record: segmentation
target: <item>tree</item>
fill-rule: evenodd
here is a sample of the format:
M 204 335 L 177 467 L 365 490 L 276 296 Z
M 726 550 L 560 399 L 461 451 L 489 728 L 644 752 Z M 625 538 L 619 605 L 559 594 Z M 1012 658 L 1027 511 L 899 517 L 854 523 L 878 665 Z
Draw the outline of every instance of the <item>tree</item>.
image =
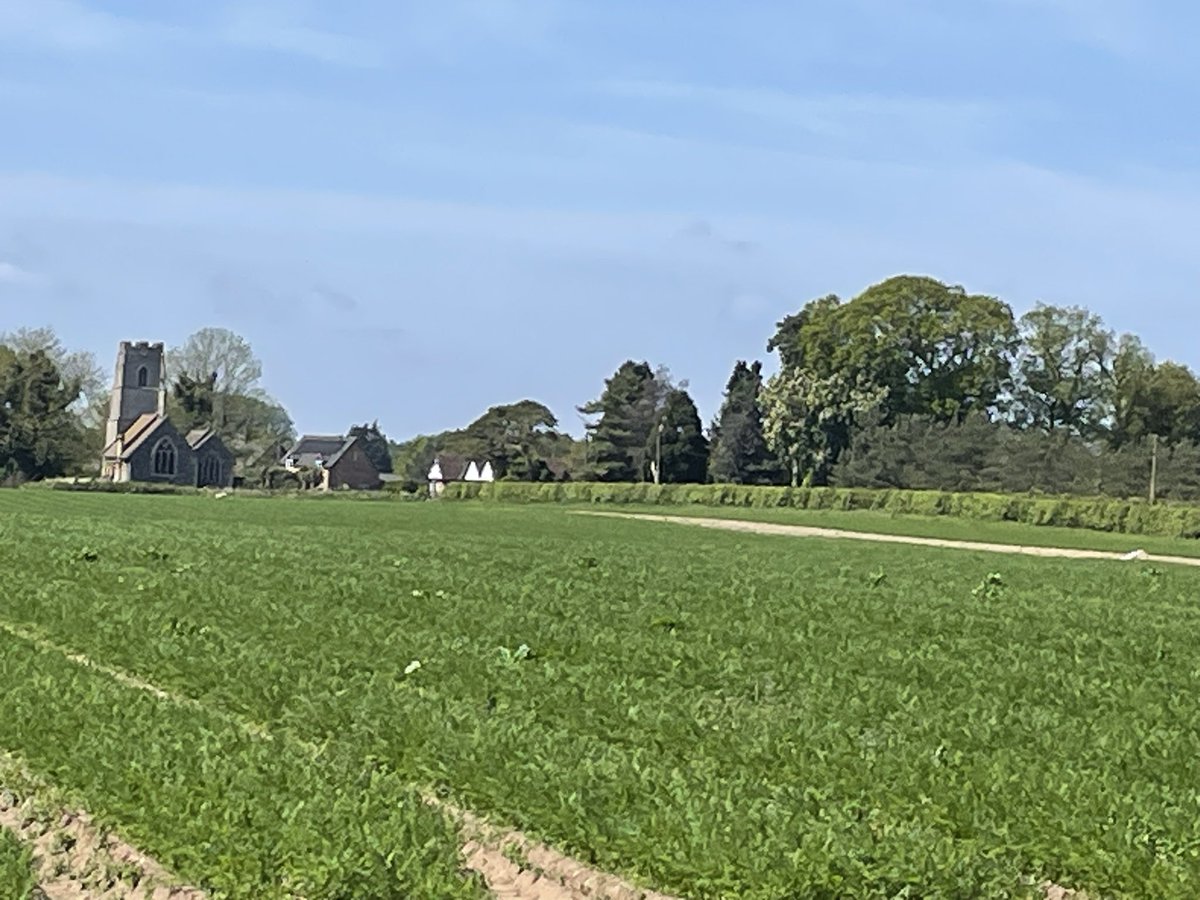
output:
M 181 347 L 171 350 L 168 356 L 169 367 L 177 376 L 186 375 L 195 380 L 204 381 L 216 372 L 215 390 L 218 395 L 233 395 L 254 396 L 260 389 L 262 366 L 248 342 L 238 334 L 223 328 L 204 328 L 191 335 Z
M 582 414 L 599 418 L 587 425 L 591 476 L 600 481 L 644 481 L 648 473 L 648 447 L 651 430 L 657 422 L 662 401 L 670 379 L 662 370 L 657 376 L 647 363 L 628 360 L 605 383 L 605 388 L 600 398 L 578 408 Z
M 515 403 L 493 406 L 463 430 L 460 443 L 466 445 L 467 454 L 491 461 L 497 478 L 527 481 L 543 481 L 552 478 L 549 463 L 558 442 L 557 420 L 549 408 L 533 400 L 525 399 Z
M 709 447 L 703 433 L 698 411 L 687 390 L 676 388 L 667 392 L 657 423 L 651 432 L 647 454 L 653 472 L 659 465 L 659 480 L 663 483 L 704 483 L 707 474 Z
M 1086 437 L 1101 435 L 1113 412 L 1113 369 L 1116 341 L 1114 334 L 1105 327 L 1100 317 L 1080 307 L 1060 307 L 1040 304 L 1020 319 L 1022 341 L 1011 407 L 1017 422 L 1026 426 L 1052 430 L 1061 428 Z
M 79 381 L 64 379 L 51 357 L 45 351 L 19 352 L 7 349 L 0 357 L 0 468 L 8 479 L 33 480 L 62 475 L 79 462 L 81 447 L 81 425 L 72 408 L 79 396 Z
M 380 431 L 377 421 L 369 424 L 357 425 L 349 428 L 349 436 L 360 438 L 363 450 L 369 460 L 379 473 L 390 473 L 394 470 L 389 443 L 385 435 Z
M 930 277 L 897 276 L 872 286 L 844 305 L 834 294 L 819 299 L 779 323 L 767 350 L 779 352 L 783 370 L 804 371 L 812 385 L 840 377 L 862 386 L 872 385 L 886 389 L 885 414 L 888 421 L 905 414 L 928 415 L 942 421 L 962 421 L 973 411 L 991 409 L 1008 386 L 1017 334 L 1010 307 L 992 296 L 968 294 L 961 286 L 949 286 Z
M 198 379 L 186 373 L 181 373 L 176 377 L 172 391 L 170 415 L 176 426 L 186 431 L 213 424 L 214 419 L 217 372 L 212 372 L 208 378 Z
M 1154 357 L 1135 335 L 1122 335 L 1113 362 L 1113 401 L 1111 421 L 1108 435 L 1110 444 L 1116 449 L 1140 441 L 1149 431 L 1149 421 L 1151 417 L 1152 389 L 1155 367 Z
M 277 445 L 289 443 L 294 437 L 295 430 L 288 412 L 261 388 L 262 366 L 249 343 L 242 337 L 224 328 L 204 328 L 191 335 L 181 347 L 171 350 L 168 356 L 168 367 L 175 375 L 171 412 L 193 426 L 211 425 L 234 454 L 242 468 L 266 454 L 273 455 Z
M 760 362 L 749 364 L 739 359 L 727 384 L 724 400 L 716 421 L 712 427 L 708 479 L 716 483 L 753 484 L 772 484 L 778 481 L 781 473 L 778 462 L 767 446 L 763 428 L 761 397 L 763 382 Z
M 85 428 L 97 428 L 102 426 L 106 418 L 109 398 L 109 389 L 104 373 L 91 351 L 69 351 L 50 326 L 35 328 L 21 328 L 11 333 L 0 335 L 0 345 L 8 346 L 15 353 L 28 355 L 38 351 L 44 353 L 55 366 L 66 383 L 79 384 L 79 394 L 71 409 L 78 414 Z
M 863 416 L 883 416 L 888 394 L 888 388 L 871 382 L 861 373 L 855 378 L 838 373 L 820 379 L 802 368 L 786 368 L 768 381 L 763 391 L 764 429 L 768 445 L 787 465 L 792 485 L 825 483 L 831 468 L 848 445 L 852 428 Z

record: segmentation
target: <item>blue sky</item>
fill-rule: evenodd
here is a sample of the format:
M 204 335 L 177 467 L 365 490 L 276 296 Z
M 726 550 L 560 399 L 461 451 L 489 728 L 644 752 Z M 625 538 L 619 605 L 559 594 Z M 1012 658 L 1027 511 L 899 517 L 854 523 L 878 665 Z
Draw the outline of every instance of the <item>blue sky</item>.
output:
M 828 3 L 685 0 L 310 0 L 0 0 L 0 329 L 52 324 L 72 347 L 94 350 L 108 368 L 119 339 L 180 340 L 204 325 L 228 326 L 249 338 L 265 364 L 265 387 L 287 405 L 301 431 L 337 431 L 375 417 L 393 438 L 463 425 L 490 405 L 530 397 L 547 402 L 571 431 L 580 430 L 575 410 L 625 358 L 649 359 L 687 380 L 708 422 L 735 358 L 762 358 L 775 321 L 819 294 L 851 295 L 893 273 L 924 273 L 1008 300 L 1019 314 L 1037 301 L 1090 306 L 1118 330 L 1139 332 L 1159 356 L 1199 365 L 1195 223 L 1200 213 L 1200 59 L 1191 45 L 1200 25 L 1194 4 L 1128 0 L 850 0 Z

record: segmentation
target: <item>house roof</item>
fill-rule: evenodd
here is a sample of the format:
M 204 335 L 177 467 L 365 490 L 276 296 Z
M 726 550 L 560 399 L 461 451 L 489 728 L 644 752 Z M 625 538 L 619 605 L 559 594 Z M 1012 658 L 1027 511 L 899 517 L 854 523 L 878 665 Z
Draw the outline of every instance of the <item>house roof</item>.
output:
M 319 457 L 325 469 L 333 466 L 354 444 L 359 438 L 353 437 L 321 435 L 304 435 L 284 454 L 284 458 L 294 458 L 299 466 L 314 467 Z
M 120 440 L 120 454 L 117 453 L 115 443 L 105 448 L 104 456 L 123 459 L 128 459 L 136 449 L 144 443 L 164 425 L 169 424 L 166 417 L 151 412 L 138 417 L 123 434 Z
M 191 430 L 186 436 L 186 441 L 193 450 L 198 450 L 203 445 L 216 436 L 216 432 L 210 427 L 203 427 Z
M 431 480 L 438 481 L 462 481 L 470 460 L 464 456 L 452 453 L 442 453 L 435 458 L 433 466 L 440 471 L 441 478 L 435 477 L 435 471 L 431 467 L 430 476 Z

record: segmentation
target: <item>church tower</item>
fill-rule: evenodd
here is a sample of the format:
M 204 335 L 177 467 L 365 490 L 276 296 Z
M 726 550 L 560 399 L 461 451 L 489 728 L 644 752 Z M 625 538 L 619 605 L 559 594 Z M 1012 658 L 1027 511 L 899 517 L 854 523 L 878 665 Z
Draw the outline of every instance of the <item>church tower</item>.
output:
M 163 343 L 133 342 L 125 341 L 119 346 L 106 430 L 106 448 L 117 441 L 142 414 L 165 415 L 165 373 Z

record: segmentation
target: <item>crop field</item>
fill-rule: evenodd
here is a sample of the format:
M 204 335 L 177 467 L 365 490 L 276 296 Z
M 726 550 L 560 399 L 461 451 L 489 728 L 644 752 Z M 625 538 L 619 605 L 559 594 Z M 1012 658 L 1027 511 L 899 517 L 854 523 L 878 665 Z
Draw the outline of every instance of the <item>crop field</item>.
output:
M 1044 880 L 1105 897 L 1200 897 L 1200 606 L 1200 571 L 1129 563 L 1001 557 L 976 552 L 739 534 L 583 516 L 559 507 L 100 495 L 0 492 L 0 750 L 12 752 L 124 838 L 214 897 L 484 897 L 481 884 L 464 876 L 456 824 L 421 800 L 429 792 L 639 884 L 686 898 L 1033 897 Z
M 0 897 L 9 898 L 13 900 L 28 900 L 34 887 L 28 850 L 9 832 L 0 830 Z

